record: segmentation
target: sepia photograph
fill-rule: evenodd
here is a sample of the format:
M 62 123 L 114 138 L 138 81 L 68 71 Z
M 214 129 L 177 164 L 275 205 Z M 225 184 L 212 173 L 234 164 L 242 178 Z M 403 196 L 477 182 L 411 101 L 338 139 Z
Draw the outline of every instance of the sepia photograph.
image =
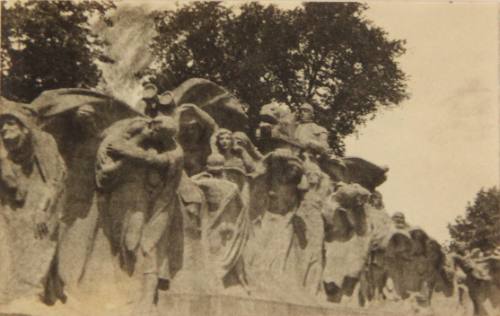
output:
M 500 316 L 500 136 L 499 93 L 500 9 L 497 1 L 368 1 L 362 2 L 274 0 L 175 1 L 143 0 L 0 0 L 0 316 L 451 316 Z

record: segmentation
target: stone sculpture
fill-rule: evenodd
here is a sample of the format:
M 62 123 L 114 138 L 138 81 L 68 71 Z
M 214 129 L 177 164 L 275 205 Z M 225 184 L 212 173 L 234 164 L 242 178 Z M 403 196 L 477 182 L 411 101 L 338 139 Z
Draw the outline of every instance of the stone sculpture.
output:
M 327 154 L 330 150 L 328 143 L 328 131 L 323 127 L 313 122 L 313 119 L 315 114 L 313 106 L 307 102 L 299 106 L 299 118 L 297 126 L 294 132 L 294 136 L 301 145 L 308 149 L 311 154 Z
M 325 227 L 326 237 L 325 241 L 326 263 L 323 279 L 329 300 L 339 303 L 343 296 L 351 296 L 358 281 L 369 254 L 369 247 L 373 229 L 370 224 L 366 207 L 370 194 L 368 191 L 357 184 L 341 184 L 334 193 L 330 195 L 323 211 L 323 215 L 325 219 Z
M 21 297 L 40 295 L 46 303 L 51 304 L 58 298 L 63 298 L 56 275 L 54 275 L 58 222 L 61 210 L 66 170 L 64 161 L 59 154 L 54 139 L 34 125 L 33 118 L 22 112 L 20 105 L 14 108 L 3 102 L 0 113 L 0 235 L 2 265 L 1 270 L 0 299 L 2 303 Z
M 168 280 L 170 276 L 167 242 L 170 222 L 180 207 L 177 191 L 182 177 L 183 151 L 175 140 L 178 128 L 174 119 L 164 116 L 159 116 L 152 120 L 144 118 L 134 118 L 117 122 L 105 131 L 103 141 L 99 148 L 96 169 L 97 191 L 95 195 L 93 207 L 98 208 L 98 225 L 93 237 L 93 243 L 88 255 L 84 272 L 80 280 L 84 287 L 90 285 L 93 291 L 99 291 L 99 286 L 117 283 L 127 283 L 127 275 L 143 283 L 138 292 L 140 296 L 133 299 L 138 300 L 135 311 L 147 315 L 154 311 L 153 303 L 160 280 Z M 106 275 L 106 264 L 112 271 L 112 275 Z
M 314 297 L 321 291 L 322 249 L 322 224 L 320 210 L 313 204 L 303 203 L 303 190 L 308 188 L 301 160 L 290 151 L 283 149 L 268 154 L 264 159 L 262 167 L 251 180 L 250 217 L 253 222 L 253 229 L 246 254 L 249 280 L 251 288 L 258 287 L 258 294 L 287 300 L 308 301 L 314 301 Z
M 71 287 L 77 283 L 82 274 L 87 250 L 92 241 L 89 237 L 96 228 L 97 222 L 97 213 L 91 209 L 95 188 L 95 167 L 97 150 L 102 140 L 102 132 L 111 125 L 117 121 L 142 115 L 121 101 L 100 93 L 84 89 L 58 89 L 45 91 L 31 103 L 31 107 L 37 112 L 39 124 L 43 130 L 51 134 L 55 139 L 59 150 L 68 168 L 68 173 L 65 183 L 65 194 L 58 247 L 58 268 L 59 274 L 66 287 Z
M 441 291 L 447 296 L 451 296 L 454 290 L 453 277 L 449 270 L 445 253 L 439 244 L 420 228 L 412 227 L 400 221 L 402 214 L 395 213 L 397 222 L 392 229 L 388 229 L 385 237 L 373 250 L 372 268 L 377 269 L 386 276 L 374 279 L 380 293 L 386 283 L 389 278 L 394 286 L 394 294 L 400 299 L 408 299 L 412 293 L 416 294 L 417 303 L 423 307 L 428 307 L 431 303 L 432 293 L 437 290 Z
M 234 286 L 247 291 L 248 284 L 243 255 L 248 240 L 250 229 L 250 223 L 248 213 L 248 205 L 244 205 L 238 186 L 228 180 L 215 178 L 197 179 L 196 184 L 201 188 L 205 195 L 207 203 L 206 213 L 202 214 L 202 238 L 204 245 L 203 250 L 205 254 L 205 268 L 207 272 L 204 279 L 205 283 L 213 282 L 210 286 L 211 292 L 224 290 Z
M 185 169 L 189 177 L 190 176 L 201 172 L 206 164 L 206 160 L 210 152 L 210 139 L 212 135 L 218 127 L 214 119 L 209 115 L 194 104 L 181 104 L 176 110 L 175 115 L 178 119 L 180 128 L 180 132 L 178 136 L 178 140 L 182 147 L 185 153 Z
M 453 254 L 452 259 L 456 269 L 463 273 L 463 279 L 459 280 L 461 285 L 465 285 L 468 296 L 472 302 L 473 306 L 473 312 L 475 316 L 482 316 L 495 315 L 490 312 L 497 313 L 500 308 L 500 258 L 498 252 L 488 256 L 475 256 L 472 252 L 465 255 Z M 489 302 L 494 311 L 488 311 L 486 302 Z M 461 297 L 462 304 L 465 298 Z
M 262 156 L 245 133 L 241 132 L 232 132 L 229 130 L 222 128 L 212 135 L 211 142 L 211 152 L 223 156 L 225 161 L 225 166 L 241 169 L 242 172 L 249 173 L 255 171 L 257 165 L 262 158 Z
M 312 305 L 322 304 L 325 300 L 338 303 L 358 297 L 360 305 L 394 296 L 404 300 L 414 294 L 421 306 L 429 306 L 433 292 L 440 291 L 450 296 L 454 289 L 454 274 L 450 272 L 444 250 L 425 231 L 407 224 L 403 213 L 387 214 L 378 186 L 386 180 L 388 168 L 357 157 L 335 157 L 328 143 L 328 130 L 313 122 L 314 108 L 308 102 L 299 106 L 297 115 L 285 104 L 274 102 L 263 106 L 260 113 L 262 121 L 257 131 L 258 149 L 246 134 L 247 119 L 245 106 L 223 88 L 207 80 L 195 78 L 160 94 L 153 84 L 146 84 L 141 112 L 105 94 L 83 89 L 60 89 L 43 92 L 31 105 L 14 104 L 3 99 L 0 112 L 0 253 L 4 259 L 0 269 L 0 304 L 28 294 L 40 294 L 46 304 L 54 304 L 57 299 L 83 299 L 111 292 L 125 315 L 156 315 L 161 302 L 171 302 L 174 295 L 218 293 Z M 461 270 L 477 315 L 487 315 L 483 303 L 489 299 L 495 307 L 500 305 L 493 295 L 499 293 L 497 257 L 478 258 L 455 256 L 453 262 L 457 271 Z

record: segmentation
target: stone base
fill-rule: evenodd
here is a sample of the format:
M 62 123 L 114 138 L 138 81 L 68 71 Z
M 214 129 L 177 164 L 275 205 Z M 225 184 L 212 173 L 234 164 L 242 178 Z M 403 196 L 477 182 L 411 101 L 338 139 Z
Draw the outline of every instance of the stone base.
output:
M 331 303 L 326 303 L 322 306 L 307 306 L 290 303 L 278 302 L 252 298 L 218 295 L 181 294 L 165 293 L 161 295 L 158 308 L 159 316 L 283 316 L 366 316 L 401 315 L 395 311 L 366 308 L 349 307 Z M 58 303 L 53 306 L 46 306 L 39 302 L 29 301 L 19 302 L 15 306 L 5 309 L 0 306 L 0 316 L 89 316 L 89 312 L 94 316 L 129 316 L 130 309 L 122 305 L 114 308 L 107 308 L 102 305 L 89 302 L 80 302 L 78 305 L 68 300 L 67 304 Z
M 371 311 L 360 308 L 351 308 L 329 303 L 328 306 L 306 306 L 280 302 L 276 302 L 257 299 L 226 296 L 204 295 L 169 294 L 162 297 L 162 303 L 159 307 L 160 311 L 168 311 L 160 315 L 171 316 L 230 316 L 234 315 L 243 316 L 306 316 L 329 316 L 336 315 L 341 316 L 376 315 Z M 382 313 L 379 315 L 387 315 L 387 313 Z

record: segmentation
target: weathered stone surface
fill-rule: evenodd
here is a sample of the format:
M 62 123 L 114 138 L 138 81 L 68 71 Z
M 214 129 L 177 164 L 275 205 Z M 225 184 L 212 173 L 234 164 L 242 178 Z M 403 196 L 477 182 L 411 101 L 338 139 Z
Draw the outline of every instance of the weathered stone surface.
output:
M 93 233 L 97 226 L 97 212 L 91 208 L 95 189 L 95 167 L 97 150 L 102 140 L 102 132 L 111 125 L 120 120 L 140 115 L 140 113 L 124 103 L 101 93 L 85 89 L 59 89 L 45 91 L 30 104 L 38 114 L 40 126 L 55 138 L 59 150 L 68 168 L 68 174 L 65 183 L 65 201 L 62 207 L 62 212 L 58 251 L 58 270 L 61 277 L 68 287 L 74 285 L 82 275 L 87 251 L 91 246 Z
M 8 107 L 0 109 L 0 247 L 2 262 L 0 270 L 0 302 L 6 302 L 23 296 L 40 295 L 50 303 L 54 298 L 50 293 L 49 284 L 52 279 L 51 270 L 54 260 L 57 242 L 58 220 L 61 212 L 63 187 L 66 174 L 65 164 L 58 152 L 54 139 L 34 125 L 31 118 L 16 110 Z
M 45 93 L 32 104 L 42 128 L 52 134 L 69 169 L 60 219 L 51 218 L 49 231 L 53 239 L 33 239 L 30 217 L 42 200 L 53 172 L 65 169 L 52 139 L 34 127 L 47 146 L 35 150 L 41 173 L 19 173 L 20 169 L 2 156 L 1 180 L 0 201 L 9 209 L 0 216 L 0 254 L 8 254 L 0 265 L 0 293 L 24 297 L 8 305 L 0 305 L 0 311 L 19 312 L 34 315 L 238 315 L 365 315 L 390 314 L 391 307 L 379 307 L 390 283 L 395 297 L 404 298 L 399 314 L 410 314 L 414 300 L 427 306 L 433 290 L 449 291 L 442 248 L 422 230 L 393 224 L 384 209 L 382 198 L 376 188 L 385 181 L 388 169 L 357 157 L 335 158 L 328 147 L 328 131 L 302 115 L 311 107 L 302 105 L 299 121 L 287 105 L 274 103 L 263 106 L 260 138 L 265 146 L 255 147 L 244 132 L 247 118 L 242 105 L 224 89 L 204 79 L 193 79 L 158 97 L 158 103 L 169 97 L 170 113 L 157 112 L 154 118 L 146 117 L 117 100 L 85 89 L 61 89 Z M 32 273 L 36 283 L 34 294 L 46 288 L 54 300 L 64 281 L 67 304 L 57 302 L 52 308 L 40 303 L 30 291 L 13 286 L 21 273 Z M 485 282 L 476 292 L 491 293 L 491 276 L 485 277 L 475 270 L 470 276 Z M 24 213 L 12 213 L 14 202 L 25 199 Z M 63 177 L 56 172 L 56 183 L 61 184 Z M 371 309 L 347 308 L 363 304 Z M 25 105 L 21 110 L 33 115 Z M 29 183 L 29 191 L 19 185 Z M 55 199 L 50 206 L 58 210 Z M 49 273 L 57 278 L 42 278 Z M 58 239 L 55 231 L 60 224 Z

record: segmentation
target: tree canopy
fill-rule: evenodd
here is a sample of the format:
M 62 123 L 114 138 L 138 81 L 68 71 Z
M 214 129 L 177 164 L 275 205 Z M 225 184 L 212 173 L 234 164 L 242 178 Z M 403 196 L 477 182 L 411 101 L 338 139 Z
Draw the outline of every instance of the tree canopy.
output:
M 218 2 L 193 2 L 172 10 L 155 11 L 151 15 L 157 35 L 150 44 L 154 60 L 149 71 L 133 75 L 139 77 L 151 77 L 161 90 L 174 88 L 187 79 L 194 77 L 206 78 L 228 89 L 249 106 L 250 127 L 253 131 L 258 123 L 258 116 L 261 106 L 272 101 L 285 102 L 293 108 L 305 100 L 316 107 L 316 122 L 330 130 L 330 146 L 340 155 L 344 150 L 343 137 L 354 132 L 358 126 L 373 118 L 381 108 L 397 105 L 406 97 L 406 77 L 396 61 L 405 51 L 403 40 L 391 40 L 385 31 L 364 17 L 366 6 L 358 3 L 307 3 L 293 9 L 283 9 L 273 5 L 250 2 L 233 8 Z M 95 88 L 102 78 L 99 62 L 113 62 L 105 53 L 105 42 L 93 32 L 93 17 L 100 16 L 106 22 L 106 12 L 115 5 L 111 2 L 79 1 L 31 1 L 2 4 L 2 39 L 1 44 L 2 74 L 2 95 L 17 101 L 29 102 L 44 90 L 68 87 Z
M 487 189 L 481 189 L 477 194 L 473 203 L 469 203 L 466 208 L 465 217 L 461 216 L 457 217 L 453 223 L 448 225 L 448 227 L 452 240 L 450 244 L 450 249 L 457 251 L 471 250 L 475 248 L 479 248 L 483 251 L 491 250 L 500 245 L 500 190 L 495 187 Z
M 95 87 L 100 79 L 100 71 L 95 62 L 99 60 L 108 61 L 104 55 L 102 48 L 104 44 L 92 31 L 90 21 L 93 16 L 104 16 L 107 10 L 113 7 L 113 3 L 90 1 L 73 2 L 69 1 L 32 1 L 9 3 L 2 1 L 1 8 L 1 46 L 0 57 L 2 61 L 2 78 L 1 87 L 3 96 L 18 101 L 29 102 L 45 90 L 50 89 L 69 87 Z
M 151 71 L 155 83 L 164 89 L 173 88 L 190 77 L 202 77 L 213 81 L 227 88 L 249 105 L 250 127 L 255 128 L 258 121 L 257 116 L 261 106 L 272 101 L 285 102 L 293 107 L 304 101 L 311 102 L 316 109 L 316 121 L 330 131 L 329 143 L 338 154 L 342 154 L 344 150 L 343 138 L 355 131 L 356 127 L 373 118 L 379 108 L 399 104 L 406 96 L 406 77 L 396 61 L 405 51 L 403 40 L 391 40 L 383 29 L 374 25 L 363 16 L 366 6 L 358 3 L 306 3 L 294 9 L 287 10 L 254 2 L 244 4 L 237 8 L 230 8 L 218 2 L 195 2 L 173 10 L 154 12 L 155 24 L 158 34 L 153 41 L 152 48 L 156 61 Z

